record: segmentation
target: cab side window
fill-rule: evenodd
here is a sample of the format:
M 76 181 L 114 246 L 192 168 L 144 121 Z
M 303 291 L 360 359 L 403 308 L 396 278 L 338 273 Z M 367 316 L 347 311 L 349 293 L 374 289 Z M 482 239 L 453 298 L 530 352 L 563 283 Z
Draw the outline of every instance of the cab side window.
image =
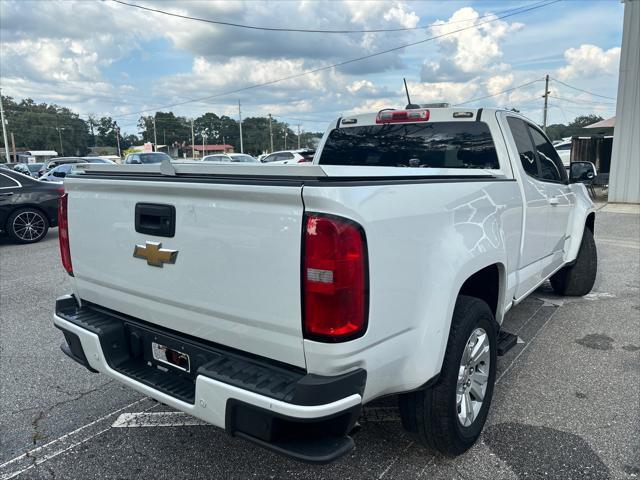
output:
M 566 171 L 556 150 L 553 146 L 539 130 L 528 124 L 528 128 L 535 146 L 540 165 L 540 175 L 542 180 L 557 182 L 564 182 L 566 179 Z
M 507 120 L 516 145 L 522 166 L 527 174 L 535 178 L 539 178 L 538 166 L 532 142 L 528 132 L 527 127 L 524 121 L 515 117 L 507 117 Z

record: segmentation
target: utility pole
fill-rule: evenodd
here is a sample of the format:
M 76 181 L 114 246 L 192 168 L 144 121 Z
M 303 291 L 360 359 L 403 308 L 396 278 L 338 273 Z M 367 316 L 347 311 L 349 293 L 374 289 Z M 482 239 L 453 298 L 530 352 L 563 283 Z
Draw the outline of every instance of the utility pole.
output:
M 205 152 L 205 144 L 206 134 L 203 130 L 202 135 L 202 146 L 203 148 L 202 155 L 204 158 Z
M 269 125 L 270 145 L 270 152 L 271 154 L 274 150 L 273 136 L 272 125 L 272 117 L 270 113 L 269 115 Z
M 240 148 L 241 152 L 239 153 L 244 153 L 243 148 L 243 141 L 242 124 L 241 107 L 240 100 L 238 100 L 239 123 L 240 145 Z
M 283 130 L 284 136 L 284 150 L 288 149 L 287 148 L 287 129 L 286 126 Z
M 298 151 L 301 148 L 300 143 L 300 124 L 298 124 L 297 127 L 297 145 Z
M 548 104 L 549 86 L 549 77 L 548 73 L 545 77 L 545 92 L 543 96 L 544 100 L 543 119 L 543 131 L 546 133 L 547 122 Z
M 154 151 L 157 151 L 157 137 L 156 124 L 156 120 L 154 115 L 153 120 L 154 138 Z
M 1 89 L 0 92 L 0 120 L 2 124 L 3 139 L 4 141 L 6 160 L 7 164 L 9 161 L 9 148 L 6 131 L 6 127 L 4 115 L 3 104 L 1 93 Z
M 63 146 L 62 142 L 61 133 L 61 129 L 62 128 L 58 127 L 57 128 L 59 135 L 59 139 L 61 154 L 61 156 L 64 156 Z
M 192 158 L 195 159 L 195 147 L 194 128 L 194 122 L 192 118 L 191 121 L 191 130 L 192 148 Z
M 10 135 L 11 137 L 12 148 L 13 154 L 13 160 L 16 161 L 17 161 L 17 155 L 16 151 L 14 134 L 12 131 Z
M 119 136 L 120 138 L 120 129 L 116 124 L 115 133 L 116 131 L 117 148 L 118 156 L 121 157 L 121 152 Z

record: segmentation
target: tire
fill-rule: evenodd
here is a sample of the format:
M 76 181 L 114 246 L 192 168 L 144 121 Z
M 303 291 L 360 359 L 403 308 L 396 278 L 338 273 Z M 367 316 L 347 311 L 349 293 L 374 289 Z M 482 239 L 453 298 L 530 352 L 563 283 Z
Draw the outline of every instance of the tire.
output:
M 497 352 L 497 331 L 494 317 L 488 305 L 480 299 L 461 295 L 457 299 L 443 365 L 437 381 L 434 385 L 417 391 L 400 395 L 399 400 L 400 413 L 403 427 L 415 435 L 418 441 L 430 450 L 439 452 L 448 456 L 460 455 L 470 448 L 479 437 L 487 417 L 492 397 L 496 374 Z M 463 369 L 461 362 L 470 342 L 475 334 L 481 330 L 483 334 L 480 347 L 486 343 L 489 349 L 482 357 L 487 361 L 469 378 L 477 389 L 476 381 L 482 373 L 486 376 L 484 395 L 480 405 L 475 404 L 473 418 L 467 417 L 470 423 L 463 425 L 458 406 L 458 400 L 466 395 L 458 395 L 459 383 L 459 374 Z M 474 395 L 470 389 L 468 398 L 473 399 Z M 464 385 L 466 376 L 460 379 Z
M 597 271 L 597 252 L 593 234 L 589 229 L 585 227 L 580 247 L 576 260 L 572 265 L 564 267 L 554 274 L 550 279 L 552 287 L 556 294 L 566 296 L 582 296 L 588 294 L 592 289 L 595 282 Z
M 49 228 L 49 222 L 45 215 L 38 209 L 28 207 L 19 209 L 12 213 L 7 220 L 6 231 L 13 242 L 24 244 L 35 243 L 41 240 L 46 235 Z

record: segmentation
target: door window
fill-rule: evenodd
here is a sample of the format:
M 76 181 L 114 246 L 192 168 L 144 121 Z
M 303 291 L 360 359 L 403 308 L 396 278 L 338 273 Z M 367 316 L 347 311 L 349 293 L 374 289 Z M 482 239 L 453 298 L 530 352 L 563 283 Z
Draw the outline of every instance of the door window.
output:
M 519 157 L 525 172 L 532 177 L 539 178 L 538 166 L 537 164 L 536 157 L 531 139 L 527 131 L 526 125 L 524 121 L 515 117 L 508 117 L 507 120 L 518 151 Z
M 564 182 L 566 179 L 566 172 L 557 152 L 553 146 L 539 130 L 528 124 L 528 128 L 535 146 L 540 165 L 540 176 L 542 180 L 558 182 Z

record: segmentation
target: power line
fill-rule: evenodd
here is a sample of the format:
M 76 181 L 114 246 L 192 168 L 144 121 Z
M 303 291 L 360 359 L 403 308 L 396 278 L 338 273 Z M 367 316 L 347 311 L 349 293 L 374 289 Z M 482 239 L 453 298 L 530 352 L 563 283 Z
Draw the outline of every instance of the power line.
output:
M 529 7 L 526 9 L 496 17 L 489 20 L 438 35 L 414 42 L 405 44 L 374 53 L 313 69 L 307 70 L 297 74 L 291 75 L 277 79 L 207 96 L 152 108 L 142 110 L 125 114 L 115 115 L 111 118 L 117 118 L 145 113 L 155 110 L 174 107 L 196 102 L 208 100 L 253 89 L 271 85 L 284 81 L 290 80 L 311 74 L 339 67 L 403 49 L 409 47 L 425 43 L 440 38 L 471 29 L 509 17 L 548 6 L 563 0 L 552 0 L 545 3 Z
M 273 32 L 317 33 L 332 34 L 378 33 L 408 31 L 421 30 L 430 28 L 434 25 L 429 25 L 410 27 L 379 29 L 345 30 L 300 29 L 291 28 L 266 27 L 214 20 L 186 15 L 179 14 L 127 2 L 120 0 L 111 0 L 114 2 L 123 5 L 155 13 L 183 19 L 224 26 L 246 29 Z M 446 24 L 452 24 L 464 22 L 475 21 L 482 18 L 491 17 L 523 9 L 524 7 L 517 7 L 492 14 L 488 14 L 472 19 L 466 19 L 447 22 Z M 536 3 L 541 4 L 545 3 L 544 0 Z
M 549 95 L 549 97 L 563 101 L 564 101 L 580 105 L 610 105 L 612 106 L 616 104 L 614 103 L 608 102 L 586 101 L 571 99 L 563 97 L 553 96 L 555 95 Z
M 557 79 L 553 77 L 551 77 L 552 80 L 572 89 L 598 97 L 612 100 L 616 100 L 616 98 L 602 95 L 594 93 L 590 91 L 579 88 L 568 84 Z
M 541 77 L 532 81 L 501 91 L 494 94 L 487 95 L 480 97 L 475 98 L 459 103 L 453 105 L 455 106 L 459 106 L 474 102 L 480 100 L 497 96 L 528 86 L 540 81 L 544 80 L 544 77 Z

